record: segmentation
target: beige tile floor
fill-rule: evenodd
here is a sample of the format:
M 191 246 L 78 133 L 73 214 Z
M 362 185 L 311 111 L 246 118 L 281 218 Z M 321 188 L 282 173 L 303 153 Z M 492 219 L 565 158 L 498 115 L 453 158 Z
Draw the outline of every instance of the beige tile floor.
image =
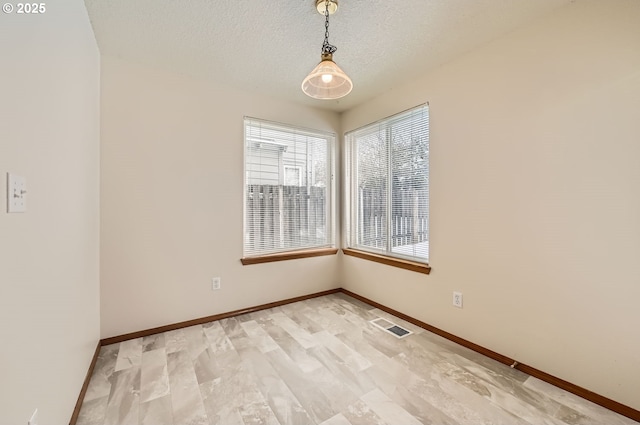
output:
M 255 425 L 300 425 L 311 424 L 334 425 L 490 424 L 606 424 L 610 425 L 637 424 L 633 421 L 421 329 L 343 294 L 335 294 L 258 312 L 102 347 L 79 417 L 77 425 Z M 370 321 L 380 316 L 415 333 L 400 339 L 373 325 Z

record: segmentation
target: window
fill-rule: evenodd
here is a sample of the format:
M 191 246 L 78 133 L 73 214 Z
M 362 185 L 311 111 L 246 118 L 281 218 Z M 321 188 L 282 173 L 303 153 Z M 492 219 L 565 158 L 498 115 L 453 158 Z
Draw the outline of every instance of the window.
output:
M 284 185 L 289 186 L 293 185 L 294 186 L 301 186 L 301 167 L 295 166 L 288 166 L 284 165 Z
M 334 239 L 333 162 L 335 138 L 333 134 L 299 128 L 245 117 L 244 124 L 245 143 L 244 252 L 243 264 L 252 264 L 247 258 L 300 251 L 335 247 Z
M 345 134 L 346 207 L 345 240 L 347 248 L 388 258 L 395 258 L 428 265 L 429 255 L 429 131 L 428 105 L 423 105 Z

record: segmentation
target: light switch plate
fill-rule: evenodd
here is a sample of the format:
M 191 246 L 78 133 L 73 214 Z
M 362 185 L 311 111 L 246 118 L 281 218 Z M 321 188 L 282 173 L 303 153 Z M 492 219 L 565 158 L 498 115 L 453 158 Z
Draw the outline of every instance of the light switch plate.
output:
M 9 173 L 7 173 L 7 213 L 18 213 L 26 211 L 26 195 L 27 191 L 26 184 L 26 180 L 24 177 Z

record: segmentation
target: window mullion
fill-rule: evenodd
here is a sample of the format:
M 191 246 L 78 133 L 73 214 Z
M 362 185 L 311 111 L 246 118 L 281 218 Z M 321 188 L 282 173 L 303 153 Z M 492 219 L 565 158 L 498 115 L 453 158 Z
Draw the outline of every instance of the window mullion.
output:
M 357 158 L 358 156 L 358 146 L 356 138 L 349 141 L 351 154 L 349 160 L 349 164 L 352 168 L 350 177 L 351 191 L 351 200 L 352 204 L 351 215 L 352 220 L 351 225 L 351 236 L 350 244 L 355 246 L 360 244 L 360 237 L 363 227 L 360 222 L 362 218 L 360 212 L 361 207 L 360 200 L 359 180 L 358 177 L 359 170 Z
M 387 126 L 385 133 L 386 138 L 387 156 L 387 180 L 386 203 L 387 216 L 386 219 L 386 252 L 391 253 L 393 244 L 392 236 L 393 234 L 392 222 L 393 218 L 392 209 L 392 199 L 393 183 L 392 174 L 393 168 L 392 151 L 393 153 L 392 144 L 392 135 L 391 126 Z

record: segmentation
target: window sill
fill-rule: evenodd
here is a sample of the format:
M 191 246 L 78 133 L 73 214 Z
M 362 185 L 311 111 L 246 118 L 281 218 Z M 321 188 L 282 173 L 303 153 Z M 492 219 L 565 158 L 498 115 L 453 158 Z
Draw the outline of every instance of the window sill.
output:
M 243 265 L 248 265 L 296 259 L 330 255 L 335 255 L 339 250 L 335 248 L 325 248 L 319 249 L 273 254 L 251 257 L 240 258 Z
M 380 255 L 358 250 L 344 248 L 342 250 L 345 255 L 357 257 L 359 258 L 376 262 L 383 264 L 392 266 L 425 274 L 430 274 L 431 269 L 430 265 L 413 261 Z

